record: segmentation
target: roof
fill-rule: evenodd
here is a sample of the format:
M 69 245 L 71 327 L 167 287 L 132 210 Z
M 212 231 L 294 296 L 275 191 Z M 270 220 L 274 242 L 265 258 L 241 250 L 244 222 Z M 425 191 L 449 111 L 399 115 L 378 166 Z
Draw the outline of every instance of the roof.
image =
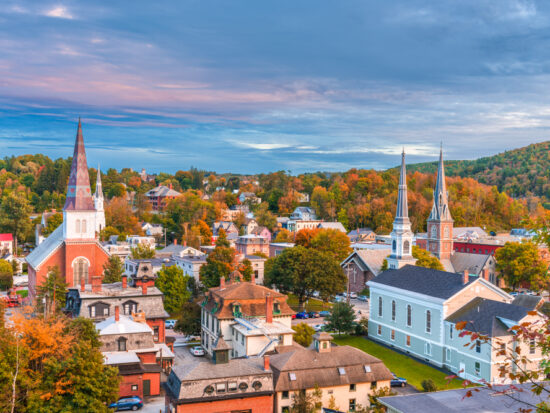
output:
M 338 230 L 345 233 L 347 232 L 345 228 L 342 223 L 338 222 L 322 222 L 318 224 L 318 228 L 325 229 L 333 229 Z
M 4 233 L 0 234 L 0 241 L 13 241 L 13 235 L 10 233 Z
M 454 227 L 452 233 L 453 231 L 453 237 L 455 238 L 468 237 L 472 237 L 472 236 L 481 238 L 490 236 L 489 235 L 489 234 L 480 227 L 479 227 L 473 226 L 475 227 Z
M 223 335 L 220 334 L 217 339 L 213 349 L 213 351 L 217 351 L 230 350 L 231 348 L 223 338 Z
M 34 269 L 38 269 L 41 263 L 45 261 L 54 251 L 62 245 L 64 240 L 63 235 L 63 224 L 55 229 L 52 233 L 29 254 L 26 258 L 27 263 Z
M 499 336 L 508 334 L 508 327 L 504 324 L 503 320 L 508 320 L 514 323 L 518 322 L 528 315 L 529 310 L 528 308 L 508 303 L 477 297 L 446 318 L 446 321 L 456 323 L 462 321 L 468 321 L 466 328 L 471 331 L 490 336 Z
M 390 255 L 391 249 L 386 246 L 386 248 L 380 249 L 363 249 L 354 251 L 346 258 L 342 264 L 348 262 L 356 256 L 359 260 L 360 267 L 365 271 L 367 270 L 371 272 L 376 276 L 380 273 L 384 260 Z
M 451 256 L 450 260 L 455 272 L 461 273 L 466 269 L 471 274 L 479 275 L 482 271 L 487 262 L 491 256 L 489 255 L 469 253 L 459 252 L 454 252 Z
M 127 351 L 118 351 L 116 352 L 102 352 L 105 359 L 105 364 L 109 365 L 124 364 L 136 363 L 140 363 L 140 359 L 135 352 Z
M 376 284 L 385 285 L 437 298 L 448 299 L 465 287 L 462 281 L 462 275 L 460 274 L 442 271 L 411 265 L 407 265 L 397 270 L 388 270 L 381 273 L 374 279 L 368 282 L 370 284 Z M 468 285 L 478 278 L 470 275 Z
M 167 197 L 169 196 L 176 197 L 182 194 L 177 191 L 173 190 L 173 189 L 163 185 L 161 185 L 152 189 L 146 193 L 146 196 L 161 197 Z
M 138 322 L 134 321 L 131 317 L 123 315 L 119 315 L 119 322 L 115 321 L 115 316 L 110 317 L 103 321 L 96 324 L 96 328 L 100 336 L 108 335 L 121 334 L 144 333 L 150 332 L 152 335 L 152 329 L 145 323 Z
M 459 389 L 395 396 L 381 397 L 377 400 L 397 413 L 415 413 L 420 412 L 427 413 L 454 412 L 459 413 L 464 412 L 511 413 L 530 408 L 530 405 L 536 405 L 545 399 L 534 394 L 531 390 L 532 383 L 514 384 L 515 390 L 511 389 L 509 385 L 500 385 L 489 388 L 485 387 L 473 393 L 472 397 L 466 397 L 466 393 L 471 389 Z M 502 393 L 512 391 L 513 395 L 509 397 Z
M 375 232 L 370 228 L 358 228 L 348 232 L 348 236 L 367 235 Z
M 277 321 L 273 321 L 272 323 L 268 323 L 263 319 L 245 319 L 235 318 L 236 323 L 233 324 L 233 328 L 245 336 L 275 335 L 286 334 L 295 334 L 294 330 L 286 325 Z
M 175 363 L 172 369 L 180 381 L 184 381 L 208 379 L 212 380 L 226 378 L 236 377 L 248 375 L 268 374 L 263 368 L 263 363 L 259 363 L 260 359 L 252 358 L 254 359 L 231 359 L 228 363 L 220 364 L 215 364 L 207 361 L 201 362 L 192 366 L 188 364 L 182 365 Z
M 319 352 L 302 348 L 291 348 L 281 353 L 270 356 L 270 364 L 274 374 L 275 390 L 280 391 L 312 388 L 316 386 L 325 387 L 386 380 L 391 380 L 391 373 L 382 361 L 356 348 L 349 346 L 332 346 L 329 352 Z M 292 379 L 289 373 L 293 374 Z
M 70 210 L 91 211 L 95 210 L 94 203 L 92 197 L 87 162 L 83 138 L 81 122 L 79 118 L 75 144 L 67 191 L 66 201 L 64 206 L 64 210 Z
M 526 294 L 519 294 L 513 299 L 512 304 L 523 307 L 533 310 L 537 309 L 544 301 L 543 297 L 538 296 L 534 296 Z

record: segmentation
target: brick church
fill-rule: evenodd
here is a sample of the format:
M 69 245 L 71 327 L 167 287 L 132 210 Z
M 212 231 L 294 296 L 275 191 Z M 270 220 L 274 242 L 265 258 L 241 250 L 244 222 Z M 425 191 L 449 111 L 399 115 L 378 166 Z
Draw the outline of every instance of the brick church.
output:
M 103 265 L 108 259 L 109 255 L 99 242 L 99 232 L 105 227 L 105 218 L 103 206 L 104 201 L 101 182 L 101 175 L 98 170 L 96 190 L 92 196 L 81 123 L 79 118 L 78 127 L 67 192 L 66 200 L 63 211 L 63 223 L 30 253 L 27 258 L 29 279 L 29 295 L 33 300 L 36 296 L 37 286 L 41 285 L 47 277 L 50 268 L 57 266 L 65 279 L 69 287 L 79 287 L 83 279 L 85 284 L 92 284 L 92 279 L 101 280 L 103 276 Z

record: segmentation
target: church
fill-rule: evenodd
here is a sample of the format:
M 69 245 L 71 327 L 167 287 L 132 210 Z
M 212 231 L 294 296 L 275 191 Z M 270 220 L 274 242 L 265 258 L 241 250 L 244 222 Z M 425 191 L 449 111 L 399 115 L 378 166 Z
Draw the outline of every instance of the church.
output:
M 99 241 L 99 233 L 105 226 L 104 199 L 102 191 L 101 176 L 98 168 L 96 191 L 92 196 L 81 122 L 79 118 L 65 205 L 63 209 L 63 223 L 32 251 L 27 257 L 29 280 L 29 296 L 32 300 L 36 297 L 37 289 L 46 279 L 50 269 L 57 266 L 60 272 L 64 276 L 68 287 L 78 287 L 81 283 L 92 284 L 92 279 L 101 280 L 103 276 L 103 265 L 108 260 L 109 254 L 101 245 Z

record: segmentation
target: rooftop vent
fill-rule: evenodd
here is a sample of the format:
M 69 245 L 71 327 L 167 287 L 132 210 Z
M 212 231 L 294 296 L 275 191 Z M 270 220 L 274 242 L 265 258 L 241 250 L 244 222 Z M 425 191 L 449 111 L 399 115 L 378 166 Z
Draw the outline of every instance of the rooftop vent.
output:
M 289 377 L 291 381 L 296 381 L 296 377 L 295 373 L 289 373 Z
M 340 368 L 339 366 L 338 371 L 340 375 L 345 375 L 346 373 L 345 368 L 341 367 Z
M 364 365 L 364 369 L 366 373 L 370 373 L 371 371 L 371 369 L 370 365 Z

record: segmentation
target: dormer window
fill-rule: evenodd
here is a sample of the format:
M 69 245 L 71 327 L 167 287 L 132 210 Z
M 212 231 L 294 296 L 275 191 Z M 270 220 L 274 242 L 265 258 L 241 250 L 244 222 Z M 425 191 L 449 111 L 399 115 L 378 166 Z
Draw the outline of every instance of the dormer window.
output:
M 123 305 L 123 313 L 126 315 L 130 315 L 137 312 L 137 303 L 134 301 L 130 301 L 132 300 L 124 302 Z
M 273 305 L 273 314 L 279 314 L 281 313 L 280 304 L 279 302 L 275 301 Z
M 233 315 L 236 317 L 241 317 L 242 315 L 241 311 L 241 307 L 240 303 L 233 303 L 232 308 L 233 306 Z

